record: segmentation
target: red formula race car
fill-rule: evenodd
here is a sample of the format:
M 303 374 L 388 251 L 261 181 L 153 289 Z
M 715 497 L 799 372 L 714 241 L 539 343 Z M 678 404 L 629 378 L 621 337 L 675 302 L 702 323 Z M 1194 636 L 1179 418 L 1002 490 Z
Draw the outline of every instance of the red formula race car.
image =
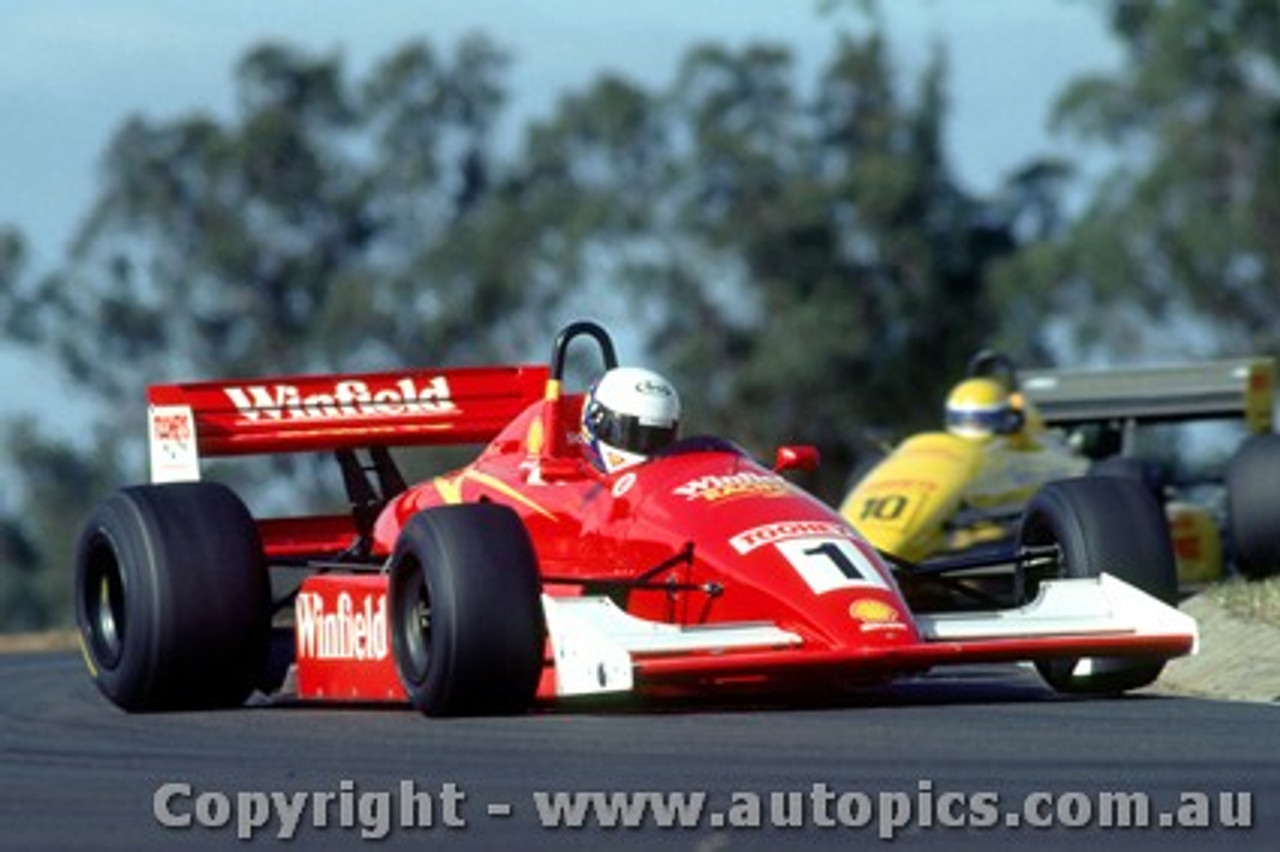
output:
M 1147 573 L 1173 569 L 1169 551 L 1127 551 L 1115 541 L 1141 541 L 1144 526 L 1162 530 L 1159 510 L 1141 488 L 1121 479 L 1055 483 L 1029 509 L 1028 537 L 1005 559 L 1016 566 L 1007 599 L 949 612 L 911 612 L 899 591 L 895 570 L 836 512 L 780 475 L 818 462 L 811 447 L 782 447 L 771 470 L 728 441 L 703 435 L 676 440 L 638 463 L 608 473 L 589 462 L 580 429 L 584 395 L 562 389 L 566 353 L 574 341 L 597 351 L 607 370 L 617 366 L 613 343 L 600 326 L 580 321 L 556 338 L 550 364 L 160 385 L 149 388 L 152 483 L 124 488 L 101 501 L 80 534 L 75 571 L 75 609 L 86 662 L 99 688 L 114 703 L 130 711 L 235 706 L 263 687 L 270 633 L 286 630 L 297 697 L 307 701 L 404 701 L 432 715 L 512 713 L 575 695 L 799 689 L 826 692 L 955 663 L 1032 660 L 1063 690 L 1120 691 L 1151 681 L 1167 659 L 1193 650 L 1195 622 L 1120 578 L 1136 559 Z M 334 452 L 353 508 L 344 515 L 255 519 L 228 486 L 199 479 L 203 457 L 294 452 Z M 483 443 L 471 464 L 411 486 L 404 482 L 389 447 Z M 943 568 L 931 561 L 928 572 L 945 584 Z

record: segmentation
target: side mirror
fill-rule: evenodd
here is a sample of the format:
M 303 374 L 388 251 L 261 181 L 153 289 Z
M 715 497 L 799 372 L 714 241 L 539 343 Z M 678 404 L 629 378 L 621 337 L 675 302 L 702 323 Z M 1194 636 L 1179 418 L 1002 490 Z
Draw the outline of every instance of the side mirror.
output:
M 777 448 L 774 471 L 779 473 L 791 470 L 797 470 L 807 472 L 815 471 L 820 465 L 820 454 L 816 447 L 807 445 L 787 445 Z

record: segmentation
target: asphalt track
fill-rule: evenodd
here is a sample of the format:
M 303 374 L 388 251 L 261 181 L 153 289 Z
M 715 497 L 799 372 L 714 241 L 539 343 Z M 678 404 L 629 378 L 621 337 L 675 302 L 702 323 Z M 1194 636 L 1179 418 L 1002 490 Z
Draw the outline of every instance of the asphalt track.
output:
M 407 710 L 364 707 L 335 709 L 272 703 L 226 712 L 129 716 L 101 699 L 74 654 L 0 655 L 0 849 L 349 848 L 742 850 L 749 849 L 1089 849 L 1276 849 L 1280 843 L 1280 707 L 1144 695 L 1118 700 L 1076 700 L 1055 698 L 1024 670 L 985 668 L 926 678 L 832 703 L 732 703 L 580 708 L 504 719 L 430 720 Z M 1082 821 L 1080 793 L 1143 793 L 1155 812 L 1175 811 L 1183 792 L 1250 793 L 1252 829 L 1036 827 L 952 828 L 935 822 L 956 815 L 954 795 L 998 794 L 1001 811 L 1038 792 L 1058 793 L 1068 822 Z M 677 829 L 540 828 L 535 791 L 703 792 L 724 825 Z M 328 828 L 314 828 L 311 809 L 291 844 L 276 838 L 282 824 L 273 816 L 249 844 L 236 838 L 236 818 L 249 816 L 249 798 L 225 828 L 166 829 L 155 818 L 156 791 L 171 783 L 190 785 L 190 796 L 170 799 L 172 812 L 192 814 L 201 795 L 215 818 L 219 793 L 234 809 L 238 794 L 334 792 Z M 383 840 L 362 838 L 361 825 L 373 827 L 377 794 L 401 791 L 406 783 L 428 803 L 432 825 L 405 829 L 394 823 Z M 881 840 L 881 810 L 871 823 L 861 805 L 883 796 L 934 818 Z M 789 803 L 766 809 L 774 792 L 803 803 L 804 828 L 769 827 L 772 818 L 787 819 Z M 357 796 L 367 796 L 371 807 L 362 823 Z M 341 828 L 344 789 L 351 828 Z M 762 810 L 753 812 L 744 793 L 757 796 Z

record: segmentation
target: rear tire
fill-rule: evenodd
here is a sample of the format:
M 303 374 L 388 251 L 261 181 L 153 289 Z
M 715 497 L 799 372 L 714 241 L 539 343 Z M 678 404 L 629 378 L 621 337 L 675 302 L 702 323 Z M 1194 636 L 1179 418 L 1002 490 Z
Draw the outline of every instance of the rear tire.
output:
M 1280 525 L 1277 521 L 1277 513 L 1280 508 L 1280 435 L 1255 435 L 1244 443 L 1231 460 L 1226 476 L 1228 521 L 1235 565 L 1241 574 L 1251 579 L 1263 579 L 1280 573 Z
M 119 707 L 134 712 L 240 706 L 248 697 L 263 671 L 270 620 L 270 588 L 257 526 L 239 498 L 227 487 L 210 482 L 134 486 L 120 490 L 100 503 L 86 521 L 77 543 L 75 562 L 75 613 L 86 663 L 100 691 Z
M 1171 605 L 1178 599 L 1176 566 L 1165 516 L 1146 486 L 1136 479 L 1106 476 L 1064 480 L 1046 484 L 1026 508 L 1019 535 L 1020 546 L 1057 545 L 1061 551 L 1060 578 L 1094 578 L 1106 572 Z M 1156 680 L 1164 666 L 1164 659 L 1098 658 L 1086 660 L 1042 660 L 1035 663 L 1043 679 L 1060 693 L 1115 694 L 1145 686 Z
M 496 715 L 524 713 L 534 701 L 543 663 L 544 633 L 537 559 L 524 524 L 511 508 L 483 503 L 433 508 L 415 515 L 400 533 L 391 568 L 389 600 L 393 651 L 400 677 L 413 706 L 431 716 Z

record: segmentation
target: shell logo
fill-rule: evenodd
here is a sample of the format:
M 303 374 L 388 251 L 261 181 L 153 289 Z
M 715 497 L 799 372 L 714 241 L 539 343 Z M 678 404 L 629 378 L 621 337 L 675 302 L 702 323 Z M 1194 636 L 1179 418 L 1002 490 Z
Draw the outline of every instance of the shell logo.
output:
M 852 618 L 866 623 L 881 624 L 899 622 L 899 613 L 895 608 L 880 600 L 863 598 L 851 603 L 848 610 Z

